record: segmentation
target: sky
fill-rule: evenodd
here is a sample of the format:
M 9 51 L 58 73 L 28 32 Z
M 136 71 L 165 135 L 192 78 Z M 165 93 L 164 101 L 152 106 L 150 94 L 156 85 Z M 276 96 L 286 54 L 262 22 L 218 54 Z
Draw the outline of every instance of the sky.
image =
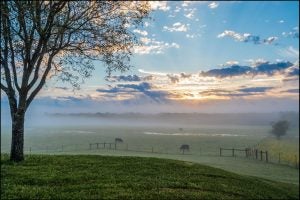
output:
M 111 77 L 107 77 L 103 63 L 95 62 L 95 70 L 92 77 L 83 83 L 80 90 L 75 90 L 69 85 L 51 79 L 30 107 L 30 112 L 97 112 L 143 112 L 147 113 L 168 112 L 207 112 L 214 113 L 299 111 L 299 1 L 250 2 L 238 1 L 226 2 L 200 1 L 196 2 L 182 1 L 151 1 L 151 19 L 145 20 L 142 27 L 137 28 L 129 27 L 137 36 L 142 45 L 134 47 L 131 62 L 134 67 L 124 73 L 114 73 Z M 1 104 L 8 113 L 7 98 L 2 94 Z

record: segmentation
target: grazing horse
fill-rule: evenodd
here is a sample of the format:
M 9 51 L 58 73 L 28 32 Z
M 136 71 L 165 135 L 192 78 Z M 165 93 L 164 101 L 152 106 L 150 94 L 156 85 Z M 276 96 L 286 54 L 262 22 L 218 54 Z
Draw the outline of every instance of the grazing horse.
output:
M 120 138 L 115 138 L 115 143 L 123 143 L 123 140 Z
M 189 152 L 189 145 L 185 144 L 183 144 L 182 146 L 181 144 L 180 151 L 182 151 L 183 155 L 186 149 L 187 152 L 188 150 Z

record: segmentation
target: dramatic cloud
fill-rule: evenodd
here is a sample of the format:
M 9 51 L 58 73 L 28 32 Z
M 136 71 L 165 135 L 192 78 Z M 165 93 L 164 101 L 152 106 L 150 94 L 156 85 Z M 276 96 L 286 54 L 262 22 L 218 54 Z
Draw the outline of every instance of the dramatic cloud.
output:
M 157 91 L 153 90 L 151 84 L 147 82 L 141 82 L 143 83 L 135 84 L 118 84 L 114 87 L 109 89 L 97 89 L 96 91 L 103 94 L 104 95 L 110 94 L 127 96 L 131 94 L 132 94 L 131 98 L 143 98 L 138 95 L 144 95 L 144 97 L 147 97 L 156 102 L 163 102 L 167 100 L 168 93 L 163 91 Z M 123 100 L 127 98 L 123 98 L 119 96 L 120 97 L 122 101 Z
M 214 9 L 218 7 L 219 5 L 219 3 L 215 2 L 211 2 L 213 3 L 208 4 L 208 7 L 212 9 Z
M 171 32 L 186 32 L 188 29 L 188 25 L 182 24 L 179 22 L 177 22 L 173 24 L 172 27 L 165 26 L 164 25 L 163 30 Z
M 232 66 L 220 69 L 213 69 L 205 72 L 201 72 L 200 75 L 203 76 L 209 76 L 221 78 L 228 77 L 246 75 L 257 75 L 259 74 L 272 75 L 276 72 L 278 72 L 286 69 L 292 66 L 293 66 L 293 64 L 289 62 L 284 62 L 272 63 L 267 62 L 259 64 L 255 67 L 245 66 L 236 65 L 232 65 Z
M 219 38 L 230 37 L 234 39 L 235 41 L 244 42 L 246 43 L 251 42 L 255 44 L 271 44 L 279 38 L 273 36 L 265 39 L 261 39 L 260 36 L 253 35 L 249 33 L 245 33 L 241 34 L 231 30 L 225 30 L 225 31 L 217 36 Z
M 227 77 L 238 76 L 247 74 L 251 73 L 252 69 L 252 68 L 248 66 L 244 66 L 234 65 L 232 66 L 220 69 L 213 69 L 206 72 L 201 72 L 200 76 L 208 76 L 222 78 Z

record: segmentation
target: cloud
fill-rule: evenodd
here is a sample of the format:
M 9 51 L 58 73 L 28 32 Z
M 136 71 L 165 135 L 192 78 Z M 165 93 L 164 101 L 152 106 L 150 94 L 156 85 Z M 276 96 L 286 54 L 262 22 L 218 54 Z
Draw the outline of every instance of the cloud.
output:
M 195 2 L 193 1 L 182 1 L 184 2 L 180 5 L 183 7 L 187 7 L 191 4 Z
M 244 97 L 248 96 L 261 95 L 265 93 L 265 92 L 274 88 L 275 87 L 246 87 L 248 88 L 243 88 L 235 90 L 221 89 L 210 89 L 199 92 L 200 95 L 209 96 L 229 97 Z
M 170 10 L 170 6 L 169 8 L 168 3 L 167 1 L 149 1 L 150 6 L 152 10 L 157 10 L 166 11 Z
M 237 61 L 231 60 L 233 61 L 228 61 L 224 64 L 221 64 L 221 66 L 228 66 L 237 65 L 240 63 Z
M 290 62 L 281 62 L 273 63 L 265 62 L 253 67 L 248 66 L 232 65 L 232 66 L 220 69 L 213 69 L 205 72 L 201 72 L 200 75 L 203 76 L 208 76 L 221 78 L 237 76 L 246 75 L 257 75 L 259 74 L 272 75 L 277 72 L 282 71 L 294 65 Z
M 299 58 L 299 50 L 294 48 L 295 47 L 290 46 L 289 47 L 281 49 L 278 50 L 278 54 L 283 57 L 290 58 L 295 58 L 295 59 Z
M 218 7 L 219 5 L 219 3 L 215 2 L 211 2 L 213 3 L 208 4 L 208 6 L 210 9 L 214 9 Z
M 176 75 L 167 74 L 167 76 L 173 84 L 178 83 L 180 79 L 178 79 L 180 78 Z
M 295 27 L 291 30 L 293 31 L 285 32 L 284 32 L 281 34 L 285 37 L 295 38 L 299 38 L 299 27 Z
M 278 37 L 270 37 L 268 38 L 263 40 L 263 43 L 270 44 L 274 42 L 274 41 L 278 39 Z
M 263 93 L 274 88 L 275 87 L 246 87 L 248 88 L 244 88 L 237 90 L 239 91 L 247 93 Z
M 66 87 L 60 87 L 58 86 L 54 88 L 62 90 L 68 90 L 68 88 Z
M 143 37 L 139 39 L 143 44 L 144 45 L 134 47 L 133 52 L 137 54 L 160 54 L 164 53 L 165 50 L 171 48 L 175 48 L 177 49 L 181 47 L 176 43 L 173 42 L 171 43 L 160 41 L 156 41 L 155 39 L 151 39 L 146 37 Z
M 282 23 L 286 22 L 283 20 L 279 20 L 278 23 L 282 24 Z
M 179 22 L 177 22 L 173 24 L 172 27 L 164 26 L 163 29 L 164 31 L 175 32 L 186 32 L 188 29 L 188 25 L 182 24 Z
M 252 68 L 248 66 L 244 66 L 234 65 L 232 66 L 220 69 L 213 69 L 206 72 L 201 72 L 200 75 L 203 76 L 208 76 L 222 78 L 227 77 L 238 76 L 248 74 L 252 71 Z
M 296 89 L 292 89 L 281 91 L 283 92 L 290 93 L 294 93 L 299 94 L 299 88 L 294 88 Z
M 124 88 L 128 88 L 136 90 L 136 91 L 140 92 L 146 96 L 151 98 L 153 100 L 157 102 L 161 102 L 166 100 L 166 98 L 168 95 L 168 93 L 161 91 L 155 91 L 151 90 L 152 88 L 151 84 L 150 84 L 146 82 L 143 82 L 137 85 L 133 84 L 118 84 L 117 87 Z
M 261 58 L 256 59 L 254 60 L 255 59 L 251 59 L 245 60 L 250 63 L 251 66 L 256 66 L 266 63 L 267 63 L 269 62 Z
M 141 78 L 139 76 L 135 75 L 130 75 L 124 76 L 126 75 L 122 75 L 118 76 L 111 76 L 106 78 L 106 80 L 110 82 L 114 82 L 118 81 L 118 82 L 122 81 L 127 82 L 136 82 L 141 81 Z
M 251 42 L 255 44 L 271 44 L 279 38 L 273 36 L 265 39 L 261 39 L 260 36 L 249 34 L 251 33 L 245 33 L 241 34 L 231 30 L 225 30 L 225 31 L 218 35 L 217 34 L 217 38 L 231 37 L 232 38 L 236 41 L 248 43 L 249 42 Z
M 136 29 L 132 31 L 135 33 L 137 33 L 143 36 L 147 36 L 148 34 L 148 32 L 144 30 L 143 30 Z
M 184 17 L 191 19 L 193 19 L 195 11 L 196 11 L 196 8 L 192 8 L 187 10 L 189 12 L 183 15 L 186 16 Z

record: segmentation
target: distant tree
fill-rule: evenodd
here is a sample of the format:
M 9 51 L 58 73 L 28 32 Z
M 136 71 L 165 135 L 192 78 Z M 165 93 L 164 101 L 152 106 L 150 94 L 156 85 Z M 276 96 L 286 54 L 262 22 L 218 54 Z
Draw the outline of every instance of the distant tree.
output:
M 182 145 L 181 145 L 180 150 L 180 152 L 181 150 L 183 155 L 185 151 L 189 151 L 189 145 L 185 144 L 184 144 Z
M 1 90 L 5 92 L 8 98 L 12 123 L 12 135 L 10 161 L 22 161 L 24 157 L 24 124 L 26 111 L 33 100 L 50 78 L 55 77 L 64 82 L 69 82 L 74 88 L 78 88 L 85 78 L 89 78 L 94 68 L 93 61 L 98 60 L 104 63 L 108 74 L 114 71 L 127 71 L 130 67 L 130 58 L 134 45 L 139 43 L 136 37 L 129 27 L 134 27 L 140 24 L 144 18 L 148 16 L 150 9 L 149 3 L 145 1 L 102 1 L 98 0 L 88 1 L 27 1 L 12 0 L 10 1 L 0 1 L 1 23 Z
M 271 133 L 275 136 L 278 138 L 276 139 L 280 139 L 281 136 L 285 135 L 287 131 L 289 128 L 289 122 L 285 120 L 279 120 L 281 121 L 273 122 L 272 125 L 272 129 Z

